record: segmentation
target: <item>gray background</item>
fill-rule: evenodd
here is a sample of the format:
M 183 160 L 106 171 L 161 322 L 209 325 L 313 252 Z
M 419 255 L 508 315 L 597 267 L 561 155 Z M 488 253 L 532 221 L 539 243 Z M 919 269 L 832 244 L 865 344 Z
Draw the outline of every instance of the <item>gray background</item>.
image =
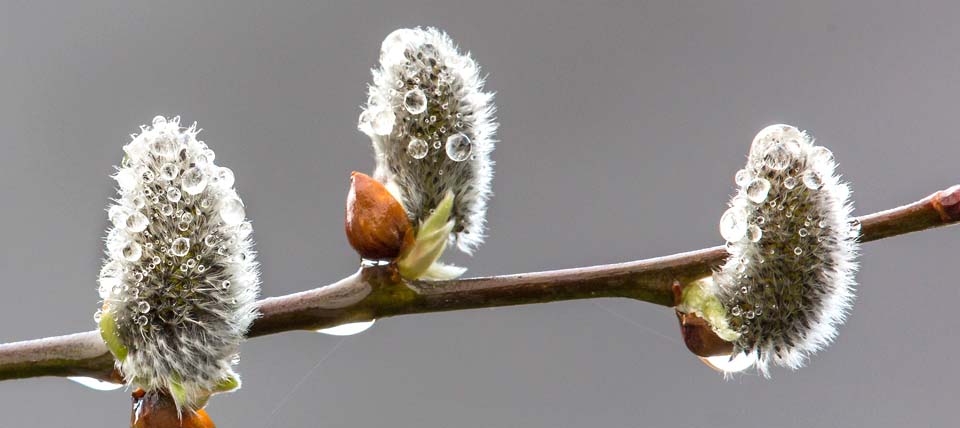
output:
M 353 272 L 357 262 L 341 230 L 349 171 L 372 169 L 372 149 L 355 124 L 382 37 L 399 26 L 441 26 L 478 58 L 496 92 L 501 128 L 488 241 L 473 258 L 453 257 L 479 276 L 641 259 L 719 244 L 717 223 L 753 135 L 768 123 L 787 122 L 808 130 L 835 152 L 841 171 L 853 184 L 858 214 L 906 203 L 957 182 L 960 150 L 956 128 L 960 85 L 958 5 L 902 2 L 725 2 L 478 2 L 355 2 L 152 4 L 68 2 L 55 6 L 31 2 L 0 2 L 0 218 L 1 342 L 92 329 L 107 199 L 114 196 L 109 176 L 129 135 L 158 113 L 199 121 L 219 163 L 232 168 L 254 224 L 263 268 L 263 295 L 279 295 L 326 284 Z M 209 409 L 222 427 L 399 427 L 874 426 L 933 426 L 955 424 L 958 372 L 957 280 L 958 230 L 949 228 L 865 245 L 856 307 L 837 342 L 800 371 L 776 370 L 769 381 L 750 374 L 726 382 L 683 349 L 671 310 L 628 300 L 585 301 L 385 319 L 363 334 L 344 339 L 309 333 L 290 333 L 253 340 L 243 348 L 243 391 L 214 399 Z M 61 378 L 0 382 L 0 427 L 120 427 L 128 418 L 128 392 L 93 392 Z

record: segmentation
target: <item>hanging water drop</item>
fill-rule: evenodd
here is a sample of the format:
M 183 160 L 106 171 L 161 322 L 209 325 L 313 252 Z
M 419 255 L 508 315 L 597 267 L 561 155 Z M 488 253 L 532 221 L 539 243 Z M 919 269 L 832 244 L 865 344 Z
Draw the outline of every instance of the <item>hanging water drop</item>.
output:
M 76 383 L 94 390 L 103 391 L 109 391 L 119 389 L 125 386 L 123 385 L 125 384 L 119 383 L 108 382 L 89 377 L 71 376 L 66 378 Z
M 361 333 L 367 330 L 375 324 L 375 320 L 361 322 L 349 323 L 329 328 L 316 330 L 317 333 L 320 333 L 337 336 L 349 336 Z
M 747 229 L 746 236 L 749 241 L 753 242 L 757 242 L 761 239 L 762 235 L 762 229 L 756 225 L 750 225 Z
M 700 358 L 704 363 L 715 370 L 725 373 L 733 373 L 740 372 L 749 368 L 756 362 L 756 358 L 741 352 L 733 356 L 726 355 L 722 356 L 702 357 Z
M 735 175 L 735 183 L 740 186 L 745 186 L 750 182 L 751 176 L 750 172 L 746 169 L 740 169 Z

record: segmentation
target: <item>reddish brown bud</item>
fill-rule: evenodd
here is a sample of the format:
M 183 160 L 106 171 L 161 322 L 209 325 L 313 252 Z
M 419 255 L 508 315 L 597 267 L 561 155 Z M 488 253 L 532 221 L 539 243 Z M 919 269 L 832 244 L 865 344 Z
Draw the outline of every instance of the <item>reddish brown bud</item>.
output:
M 132 395 L 131 428 L 215 428 L 215 425 L 203 409 L 195 411 L 184 409 L 182 413 L 178 413 L 174 400 L 166 394 L 154 391 L 148 393 L 141 389 L 137 389 Z
M 345 221 L 346 234 L 350 244 L 362 258 L 372 260 L 392 260 L 398 257 L 403 247 L 414 242 L 414 234 L 412 226 L 403 207 L 381 183 L 365 174 L 354 172 L 351 175 L 351 185 L 347 199 Z
M 935 208 L 944 222 L 953 222 L 960 221 L 960 185 L 956 185 L 934 194 L 932 199 L 934 208 Z
M 722 355 L 731 355 L 733 348 L 733 344 L 722 339 L 715 333 L 707 321 L 695 314 L 676 311 L 685 345 L 691 352 L 700 357 L 708 357 Z M 679 283 L 675 282 L 672 288 L 675 298 L 675 302 L 679 303 L 682 288 Z
M 683 313 L 678 311 L 676 312 L 681 328 L 681 332 L 685 343 L 688 349 L 697 356 L 704 357 L 723 355 L 731 355 L 733 348 L 733 344 L 722 339 L 717 335 L 705 320 L 691 313 Z

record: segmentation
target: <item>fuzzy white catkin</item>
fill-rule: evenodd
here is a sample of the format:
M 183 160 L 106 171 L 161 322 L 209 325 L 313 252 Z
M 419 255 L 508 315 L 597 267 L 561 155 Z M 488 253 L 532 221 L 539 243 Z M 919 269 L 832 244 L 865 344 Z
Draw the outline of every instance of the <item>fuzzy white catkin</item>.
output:
M 119 364 L 124 376 L 149 390 L 170 387 L 175 383 L 182 386 L 187 402 L 177 402 L 178 406 L 191 406 L 220 381 L 236 376 L 232 369 L 238 358 L 238 347 L 256 314 L 255 302 L 259 289 L 259 274 L 251 239 L 252 226 L 245 218 L 244 206 L 234 188 L 234 175 L 230 169 L 216 165 L 214 152 L 198 139 L 196 125 L 180 128 L 179 117 L 169 120 L 159 115 L 124 147 L 125 156 L 114 177 L 119 184 L 118 197 L 108 210 L 111 227 L 106 238 L 107 256 L 99 277 L 99 293 L 117 326 L 118 338 L 130 352 Z
M 380 67 L 372 70 L 373 83 L 369 88 L 369 98 L 359 120 L 358 128 L 372 139 L 376 155 L 375 178 L 385 184 L 402 204 L 416 227 L 425 219 L 450 190 L 455 196 L 452 216 L 455 223 L 451 236 L 461 250 L 470 254 L 482 241 L 484 236 L 486 204 L 491 194 L 493 163 L 490 158 L 497 126 L 494 117 L 493 94 L 482 90 L 483 82 L 477 65 L 469 54 L 461 54 L 447 34 L 433 28 L 397 29 L 383 40 L 380 55 Z
M 836 164 L 831 151 L 813 143 L 807 134 L 789 125 L 773 125 L 762 130 L 755 138 L 751 147 L 746 168 L 737 173 L 735 179 L 739 187 L 719 225 L 730 255 L 720 270 L 713 275 L 715 291 L 727 311 L 730 327 L 738 333 L 733 355 L 745 354 L 755 358 L 760 372 L 767 376 L 770 363 L 795 369 L 803 365 L 810 355 L 832 342 L 852 303 L 857 265 L 859 224 L 851 215 L 850 189 L 835 172 Z

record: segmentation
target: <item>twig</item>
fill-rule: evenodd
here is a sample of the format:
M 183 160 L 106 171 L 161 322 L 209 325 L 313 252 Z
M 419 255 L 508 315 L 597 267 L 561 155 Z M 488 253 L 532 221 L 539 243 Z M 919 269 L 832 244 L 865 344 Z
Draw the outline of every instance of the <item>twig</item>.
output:
M 640 261 L 551 271 L 437 282 L 409 282 L 401 279 L 393 266 L 366 267 L 339 282 L 323 287 L 289 295 L 264 299 L 258 303 L 262 316 L 254 322 L 248 336 L 253 337 L 294 330 L 314 330 L 343 324 L 400 315 L 527 304 L 602 297 L 625 297 L 670 307 L 674 305 L 674 295 L 671 288 L 675 281 L 683 284 L 708 274 L 724 260 L 726 252 L 723 246 Z M 114 360 L 96 331 L 0 345 L 0 380 L 46 376 L 86 376 L 109 381 L 118 381 L 112 367 Z M 861 240 L 867 242 L 960 222 L 960 184 L 910 204 L 857 218 L 862 223 Z

